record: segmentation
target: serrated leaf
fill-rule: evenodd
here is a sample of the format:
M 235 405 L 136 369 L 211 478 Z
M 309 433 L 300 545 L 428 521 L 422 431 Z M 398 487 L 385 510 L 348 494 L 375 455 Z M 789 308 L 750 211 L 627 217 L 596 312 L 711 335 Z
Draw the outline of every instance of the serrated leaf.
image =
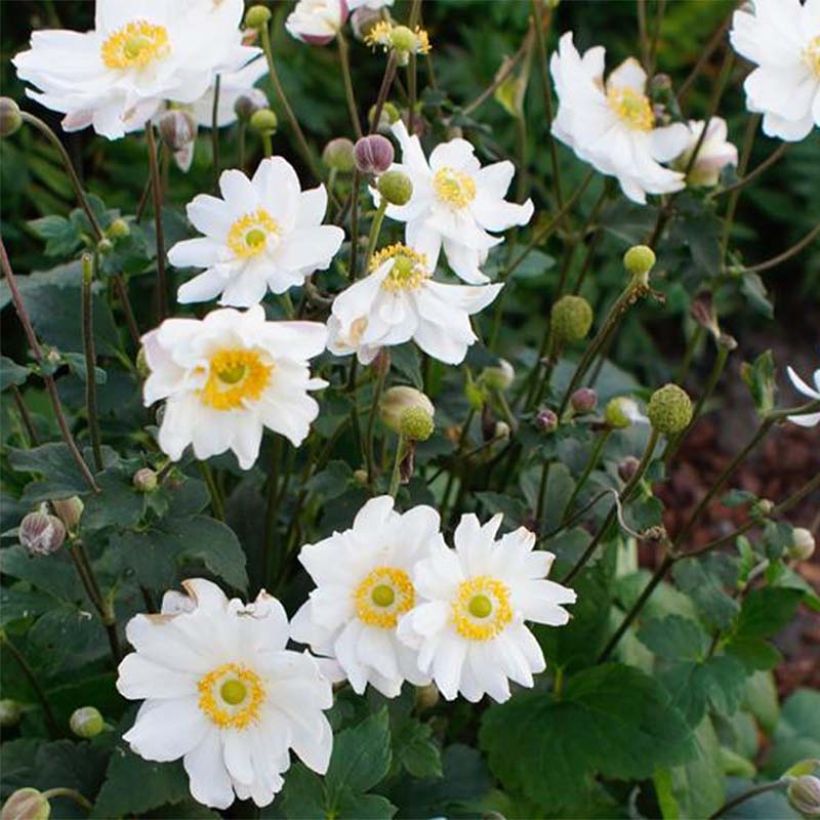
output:
M 0 356 L 0 392 L 4 391 L 9 387 L 13 385 L 23 385 L 27 379 L 30 372 L 28 368 L 17 364 L 11 359 L 5 356 Z
M 387 709 L 383 707 L 379 712 L 371 716 L 356 726 L 342 731 L 335 737 L 333 752 L 325 779 L 330 804 L 335 805 L 336 800 L 345 788 L 354 792 L 366 792 L 380 782 L 389 771 L 391 758 L 389 720 Z
M 808 758 L 820 758 L 820 692 L 807 689 L 799 689 L 792 694 L 783 705 L 780 718 L 773 739 L 773 747 L 767 762 L 767 771 L 774 777 L 779 777 L 790 767 L 799 761 Z
M 714 561 L 700 560 L 684 560 L 678 562 L 673 569 L 673 577 L 678 586 L 693 599 L 701 616 L 708 624 L 723 629 L 729 626 L 739 610 L 739 604 L 725 592 L 722 580 L 718 572 L 719 568 Z M 706 556 L 711 559 L 716 556 Z
M 29 503 L 33 504 L 41 501 L 66 498 L 76 495 L 82 495 L 89 492 L 89 487 L 76 463 L 71 455 L 67 445 L 61 442 L 53 442 L 29 449 L 9 448 L 9 462 L 12 468 L 19 471 L 40 474 L 44 478 L 33 481 L 26 486 L 23 497 Z
M 740 640 L 763 638 L 775 635 L 791 621 L 803 595 L 801 591 L 795 589 L 767 587 L 753 590 L 745 597 L 735 629 L 734 637 Z
M 705 654 L 709 644 L 707 635 L 697 623 L 689 619 L 676 615 L 670 615 L 662 619 L 653 619 L 644 624 L 638 633 L 638 639 L 658 657 L 680 661 L 688 660 L 695 661 L 701 660 Z

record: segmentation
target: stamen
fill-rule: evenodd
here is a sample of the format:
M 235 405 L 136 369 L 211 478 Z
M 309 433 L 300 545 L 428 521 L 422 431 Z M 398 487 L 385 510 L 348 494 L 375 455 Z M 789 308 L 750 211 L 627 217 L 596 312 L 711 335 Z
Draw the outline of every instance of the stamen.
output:
M 107 68 L 114 69 L 143 68 L 152 62 L 168 55 L 170 51 L 167 29 L 162 26 L 152 24 L 144 20 L 136 20 L 129 23 L 112 34 L 106 39 L 101 48 L 101 57 Z

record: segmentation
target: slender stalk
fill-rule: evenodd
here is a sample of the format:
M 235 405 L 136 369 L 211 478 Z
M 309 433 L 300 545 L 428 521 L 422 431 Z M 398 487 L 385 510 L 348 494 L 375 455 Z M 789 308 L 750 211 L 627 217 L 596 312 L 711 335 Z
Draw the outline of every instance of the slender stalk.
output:
M 549 479 L 549 475 L 552 462 L 546 458 L 542 467 L 537 500 L 536 515 L 536 526 L 540 527 L 543 517 Z
M 244 172 L 246 159 L 246 144 L 247 122 L 244 120 L 239 120 L 237 130 L 238 154 L 238 158 L 237 163 L 240 170 Z
M 364 443 L 368 486 L 372 489 L 375 478 L 374 457 L 374 439 L 375 421 L 380 400 L 386 378 L 387 373 L 385 368 L 380 368 L 373 394 Z
M 12 384 L 11 389 L 14 402 L 29 440 L 29 446 L 38 446 L 40 442 L 30 413 L 20 390 L 17 385 Z
M 371 225 L 366 253 L 363 262 L 364 273 L 366 275 L 370 261 L 374 253 L 388 204 L 386 199 L 382 197 Z
M 690 73 L 679 87 L 676 96 L 679 103 L 684 99 L 692 85 L 709 62 L 714 52 L 724 41 L 725 34 L 731 24 L 734 10 L 731 11 L 714 33 L 703 50 Z
M 689 339 L 678 369 L 674 377 L 673 381 L 679 384 L 683 384 L 689 373 L 694 357 L 696 351 L 704 337 L 706 330 L 699 324 L 694 330 Z
M 350 247 L 349 278 L 351 282 L 355 281 L 357 275 L 358 249 L 358 221 L 359 199 L 359 192 L 361 177 L 359 170 L 355 169 L 353 173 L 351 196 L 350 225 Z
M 661 30 L 666 7 L 666 0 L 658 0 L 655 25 L 650 44 L 648 67 L 648 75 L 652 76 L 655 72 L 657 53 Z
M 389 54 L 382 81 L 373 110 L 372 120 L 370 124 L 369 133 L 374 134 L 378 129 L 380 117 L 396 74 L 397 66 L 397 57 L 395 51 L 391 50 Z
M 101 441 L 97 405 L 96 376 L 96 356 L 93 325 L 93 297 L 92 288 L 96 267 L 96 257 L 85 253 L 82 260 L 82 305 L 81 309 L 86 376 L 85 392 L 86 396 L 86 409 L 95 468 L 99 473 L 103 468 Z
M 417 100 L 417 55 L 414 51 L 410 53 L 407 71 L 408 95 L 408 120 L 407 124 L 410 134 L 414 133 L 415 125 L 415 112 Z M 418 22 L 420 15 L 421 0 L 413 0 L 408 21 L 408 25 L 411 30 L 414 30 Z
M 62 437 L 89 487 L 95 492 L 99 492 L 99 488 L 74 439 L 64 414 L 56 385 L 52 375 L 48 372 L 41 348 L 32 325 L 7 254 L 2 238 L 0 238 L 0 266 L 8 284 L 11 297 L 25 334 L 33 357 L 41 369 L 41 376 L 45 384 Z
M 729 801 L 728 801 L 709 817 L 709 820 L 714 820 L 739 805 L 761 794 L 782 788 L 784 783 L 781 779 L 773 782 L 754 787 Z
M 581 490 L 598 463 L 605 446 L 608 441 L 612 431 L 611 428 L 605 428 L 598 437 L 583 472 L 579 478 L 566 504 L 561 522 L 564 526 L 571 515 L 573 506 Z
M 220 521 L 225 521 L 224 504 L 213 474 L 207 462 L 203 461 L 198 461 L 198 467 L 208 490 L 210 499 L 213 516 Z
M 145 126 L 149 160 L 149 171 L 152 182 L 152 196 L 156 241 L 158 309 L 160 322 L 168 316 L 168 285 L 167 281 L 164 232 L 162 221 L 162 190 L 160 179 L 157 149 L 153 126 L 149 119 Z
M 58 722 L 44 690 L 39 682 L 36 675 L 23 654 L 9 638 L 4 630 L 0 634 L 0 645 L 5 647 L 13 657 L 31 686 L 42 707 L 47 728 L 52 739 L 56 739 L 62 735 Z
M 87 799 L 77 790 L 65 787 L 56 787 L 42 792 L 42 796 L 47 800 L 62 797 L 70 799 L 83 809 L 89 812 L 93 810 L 93 804 Z
M 218 111 L 221 83 L 221 75 L 217 74 L 215 78 L 214 87 L 214 96 L 211 115 L 212 164 L 214 172 L 214 188 L 218 186 L 220 171 L 219 137 L 218 118 Z
M 769 168 L 781 159 L 791 143 L 786 142 L 782 142 L 778 148 L 766 159 L 760 163 L 751 171 L 736 182 L 724 188 L 717 190 L 711 194 L 709 198 L 713 198 L 728 193 L 740 190 L 755 180 Z
M 396 447 L 396 451 L 394 461 L 388 493 L 394 498 L 396 498 L 400 482 L 400 468 L 406 444 L 405 436 L 399 434 Z
M 636 0 L 637 6 L 637 16 L 642 58 L 642 63 L 648 74 L 650 74 L 650 48 L 647 19 L 646 6 L 647 0 Z
M 751 266 L 742 266 L 741 270 L 744 274 L 761 272 L 776 267 L 799 253 L 805 248 L 809 246 L 820 233 L 820 222 L 817 223 L 811 231 L 787 250 L 768 260 Z
M 278 513 L 279 484 L 280 466 L 282 455 L 282 439 L 277 435 L 274 439 L 271 455 L 270 468 L 268 478 L 266 512 L 265 517 L 264 530 L 263 583 L 268 583 L 273 580 L 274 560 L 274 549 L 276 542 L 276 528 Z
M 737 173 L 741 179 L 745 176 L 758 127 L 762 117 L 757 113 L 748 120 L 740 153 Z M 731 193 L 727 205 L 721 241 L 721 267 L 725 261 L 730 237 L 739 198 L 742 188 L 738 188 Z
M 362 131 L 358 113 L 358 107 L 356 101 L 353 87 L 349 56 L 349 46 L 345 37 L 341 29 L 337 33 L 337 43 L 339 52 L 347 106 L 354 132 L 357 138 L 362 137 Z

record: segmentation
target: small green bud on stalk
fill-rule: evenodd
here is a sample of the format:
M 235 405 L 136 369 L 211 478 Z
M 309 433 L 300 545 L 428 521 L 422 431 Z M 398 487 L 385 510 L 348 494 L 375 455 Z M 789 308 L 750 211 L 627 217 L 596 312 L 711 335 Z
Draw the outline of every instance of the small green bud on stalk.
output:
M 551 328 L 554 339 L 561 344 L 580 341 L 586 337 L 591 327 L 593 319 L 592 309 L 587 300 L 580 296 L 566 295 L 560 299 L 552 306 L 551 315 Z
M 4 96 L 0 98 L 0 137 L 7 137 L 12 135 L 21 127 L 23 122 L 20 110 L 18 105 L 13 99 Z
M 261 135 L 271 136 L 276 133 L 278 125 L 278 119 L 275 113 L 270 108 L 256 110 L 250 118 L 249 124 L 252 130 Z
M 158 478 L 156 472 L 150 468 L 144 467 L 136 471 L 132 478 L 133 487 L 140 493 L 149 493 L 154 491 L 158 485 Z
M 790 806 L 804 817 L 809 818 L 815 818 L 820 817 L 820 779 L 811 775 L 803 775 L 792 780 L 787 789 L 787 796 Z
M 0 813 L 0 820 L 48 820 L 52 811 L 49 802 L 45 795 L 38 790 L 30 787 L 15 790 L 6 801 Z
M 655 391 L 651 396 L 647 411 L 651 425 L 655 430 L 668 436 L 682 432 L 691 423 L 693 412 L 692 403 L 686 392 L 678 386 L 670 383 Z
M 402 424 L 405 413 L 409 410 L 421 411 L 429 420 L 429 424 L 432 425 L 435 413 L 434 405 L 424 393 L 410 386 L 394 386 L 384 392 L 379 402 L 379 416 L 386 427 L 396 433 L 402 433 Z M 414 424 L 420 424 L 417 420 Z
M 430 438 L 434 431 L 435 427 L 433 417 L 425 408 L 419 407 L 412 407 L 407 409 L 402 413 L 399 428 L 399 432 L 406 439 L 412 441 L 424 441 Z
M 559 422 L 558 416 L 552 409 L 544 408 L 539 411 L 535 417 L 535 424 L 541 432 L 548 433 L 552 433 L 558 428 Z
M 22 712 L 22 708 L 20 704 L 11 699 L 2 699 L 0 702 L 0 727 L 5 728 L 13 727 L 19 723 Z
M 363 469 L 358 469 L 354 471 L 353 476 L 354 482 L 358 485 L 365 488 L 368 484 L 368 475 L 367 470 Z
M 254 29 L 260 29 L 266 26 L 270 20 L 272 15 L 270 9 L 263 5 L 253 5 L 247 11 L 244 19 L 244 23 L 247 28 Z
M 504 421 L 497 421 L 495 425 L 494 434 L 492 438 L 497 441 L 504 441 L 508 440 L 511 434 L 511 429 L 509 424 Z
M 40 511 L 27 514 L 21 521 L 18 532 L 20 544 L 32 555 L 49 555 L 57 551 L 62 545 L 66 536 L 66 529 L 61 520 L 56 516 Z
M 483 408 L 487 398 L 484 386 L 469 378 L 465 386 L 465 396 L 469 406 L 472 410 L 479 411 Z
M 427 684 L 429 685 L 416 687 L 415 692 L 415 707 L 418 712 L 426 711 L 433 708 L 438 704 L 440 697 L 437 687 L 433 684 Z
M 615 397 L 608 402 L 604 411 L 604 419 L 608 426 L 615 429 L 624 429 L 629 427 L 633 422 L 635 414 L 637 410 L 637 405 L 633 400 L 626 397 Z
M 480 382 L 485 385 L 488 389 L 499 392 L 504 392 L 512 386 L 515 377 L 515 373 L 514 369 L 510 363 L 504 359 L 500 359 L 498 365 L 484 368 L 479 378 Z
M 654 251 L 649 247 L 645 245 L 638 245 L 630 248 L 625 254 L 623 258 L 623 263 L 628 273 L 635 278 L 639 279 L 642 284 L 648 284 L 648 280 L 649 274 L 656 262 L 656 257 Z
M 77 708 L 71 715 L 69 723 L 71 730 L 76 736 L 87 739 L 93 738 L 102 732 L 105 725 L 104 720 L 99 710 L 92 706 Z
M 325 147 L 322 154 L 322 160 L 325 166 L 341 173 L 350 173 L 355 169 L 356 165 L 354 155 L 354 144 L 350 139 L 343 137 L 339 137 L 328 142 Z
M 574 391 L 570 397 L 570 404 L 574 412 L 578 414 L 585 414 L 593 412 L 597 405 L 597 394 L 595 390 L 591 388 L 583 387 Z
M 389 132 L 391 126 L 401 118 L 400 110 L 392 103 L 388 101 L 383 105 L 377 125 L 375 130 L 380 132 L 384 131 Z M 375 105 L 370 108 L 368 115 L 368 121 L 372 127 L 376 109 Z
M 122 218 L 116 218 L 107 229 L 106 233 L 109 238 L 114 240 L 126 237 L 130 235 L 130 227 L 127 221 Z
M 79 528 L 80 521 L 84 510 L 84 503 L 78 496 L 74 496 L 67 499 L 58 500 L 54 500 L 50 502 L 55 514 L 58 516 L 68 531 L 72 533 L 76 532 Z
M 234 111 L 241 122 L 248 122 L 256 111 L 269 109 L 269 101 L 262 89 L 252 88 L 247 90 L 237 98 L 234 104 Z
M 812 533 L 806 528 L 796 527 L 793 531 L 793 543 L 788 552 L 789 557 L 797 561 L 806 561 L 810 559 L 815 550 L 815 539 Z
M 102 256 L 106 255 L 112 251 L 114 247 L 114 244 L 110 238 L 104 237 L 97 242 L 96 249 L 98 253 Z
M 401 171 L 394 170 L 383 173 L 378 180 L 377 187 L 379 192 L 389 204 L 400 206 L 406 205 L 411 199 L 413 192 L 413 184 L 409 176 Z

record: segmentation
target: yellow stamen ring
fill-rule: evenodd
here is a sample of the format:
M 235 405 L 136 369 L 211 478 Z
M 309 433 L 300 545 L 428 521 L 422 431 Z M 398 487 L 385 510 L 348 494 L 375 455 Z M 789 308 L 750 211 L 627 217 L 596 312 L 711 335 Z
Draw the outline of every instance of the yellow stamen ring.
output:
M 489 576 L 477 576 L 461 583 L 458 588 L 456 596 L 451 605 L 451 616 L 458 634 L 469 640 L 485 641 L 493 638 L 503 631 L 513 618 L 509 589 L 503 582 Z
M 101 48 L 101 58 L 106 67 L 113 69 L 143 68 L 150 63 L 166 56 L 170 51 L 167 29 L 162 26 L 152 24 L 144 20 L 135 20 L 117 30 L 106 39 Z
M 394 629 L 397 625 L 399 617 L 411 609 L 415 602 L 415 592 L 408 574 L 402 569 L 382 566 L 374 569 L 359 583 L 353 594 L 355 610 L 358 617 L 364 624 L 384 629 Z
M 258 721 L 261 709 L 266 697 L 262 677 L 244 665 L 235 663 L 226 663 L 211 671 L 201 678 L 197 685 L 200 694 L 198 704 L 199 708 L 214 724 L 223 729 L 233 728 L 241 730 Z

